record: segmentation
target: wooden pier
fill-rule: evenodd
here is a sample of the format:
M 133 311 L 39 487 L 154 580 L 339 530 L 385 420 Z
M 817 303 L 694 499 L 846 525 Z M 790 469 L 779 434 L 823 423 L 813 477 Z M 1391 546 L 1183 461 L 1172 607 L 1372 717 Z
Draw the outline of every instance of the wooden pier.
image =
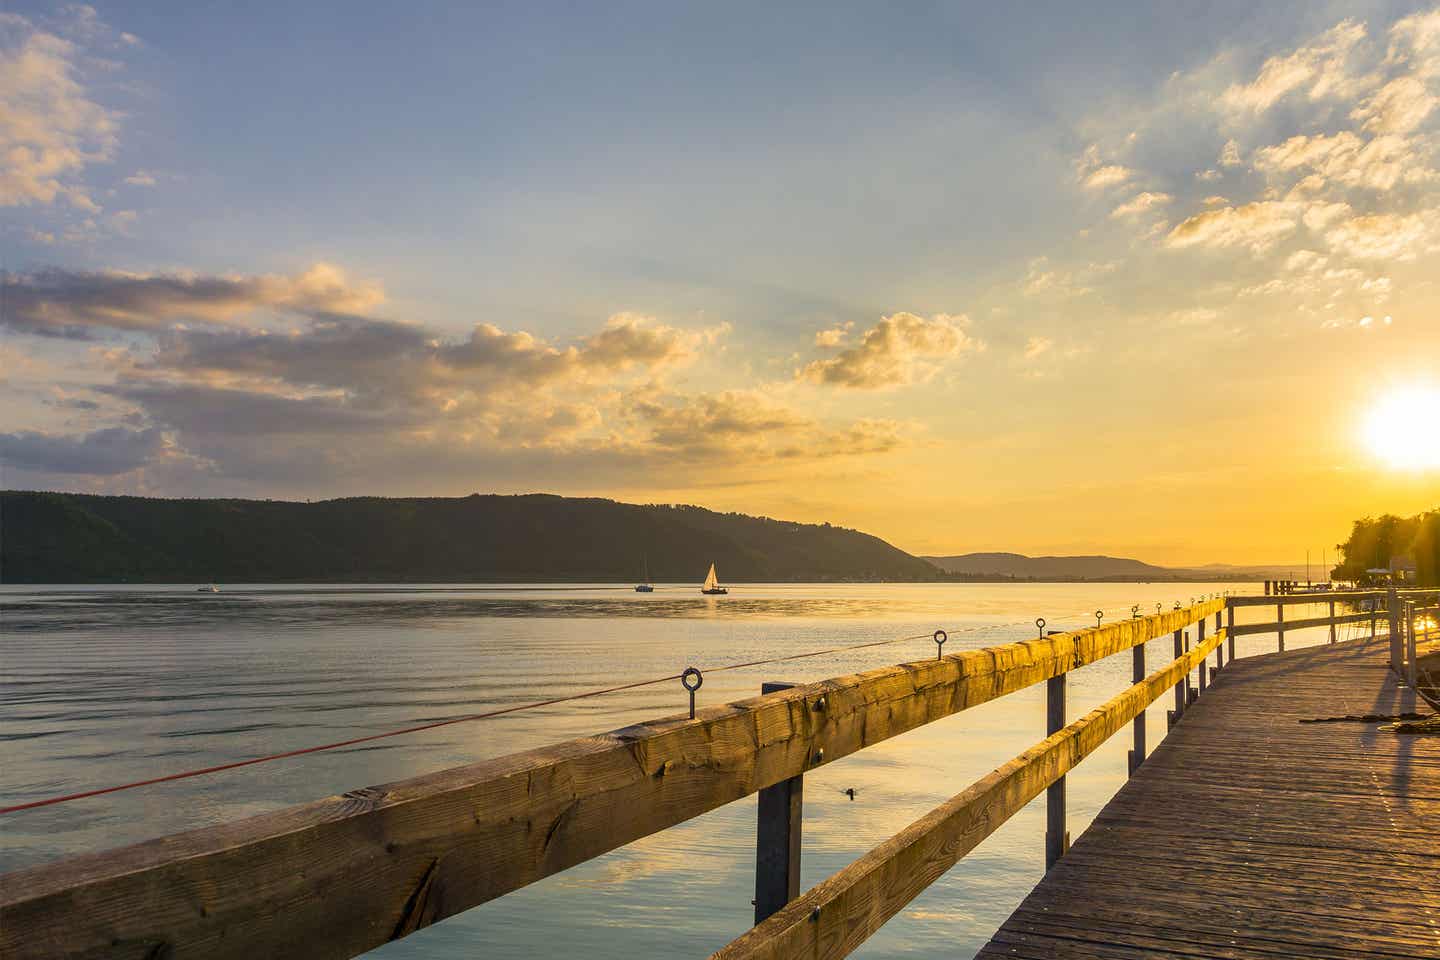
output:
M 1399 736 L 1379 729 L 1382 723 L 1331 718 L 1407 714 L 1426 707 L 1388 666 L 1389 643 L 1366 639 L 1241 660 L 1223 672 L 977 956 L 986 960 L 1129 960 L 1140 957 L 1207 958 L 1440 958 L 1440 738 Z
M 1107 959 L 1162 955 L 1228 958 L 1440 957 L 1440 740 L 1382 734 L 1374 721 L 1299 722 L 1416 710 L 1413 683 L 1416 604 L 1434 604 L 1440 589 L 1209 597 L 1072 632 L 1039 631 L 1035 639 L 946 654 L 937 630 L 935 657 L 805 685 L 771 684 L 757 697 L 377 787 L 367 787 L 261 816 L 0 875 L 0 956 L 10 960 L 64 956 L 156 958 L 351 957 L 742 797 L 759 792 L 755 925 L 713 955 L 718 958 L 843 958 L 1025 805 L 1045 792 L 1047 876 L 987 947 L 985 957 Z M 1047 684 L 1047 721 L 1035 744 L 808 891 L 799 891 L 804 774 L 921 726 L 1040 683 Z M 1110 737 L 1128 728 L 1133 736 L 1129 783 L 1072 848 L 1066 827 L 1065 776 Z M 1066 715 L 1067 673 L 1122 653 L 1132 660 L 1132 685 L 1081 717 Z M 1330 645 L 1236 661 L 1236 636 L 1292 630 L 1329 624 Z M 1145 708 L 1174 690 L 1171 732 L 1147 758 Z M 1276 623 L 1236 623 L 1237 608 L 1275 605 Z M 1336 644 L 1336 625 L 1365 624 L 1370 638 Z M 1146 643 L 1173 641 L 1173 659 L 1146 664 Z M 1285 619 L 1286 606 L 1327 607 L 1327 617 Z

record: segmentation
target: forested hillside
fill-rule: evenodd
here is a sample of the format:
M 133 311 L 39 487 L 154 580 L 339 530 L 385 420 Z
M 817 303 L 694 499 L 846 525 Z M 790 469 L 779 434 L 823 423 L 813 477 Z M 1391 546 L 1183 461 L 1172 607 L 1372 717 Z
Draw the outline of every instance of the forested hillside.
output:
M 699 583 L 712 560 L 725 581 L 861 579 L 932 580 L 942 575 L 931 565 L 867 534 L 842 528 L 717 513 L 693 506 L 641 505 L 543 495 L 442 498 L 350 498 L 311 503 L 220 499 L 168 499 L 11 491 L 0 494 L 0 579 L 7 583 L 122 582 L 422 581 L 638 580 L 644 559 L 654 580 Z

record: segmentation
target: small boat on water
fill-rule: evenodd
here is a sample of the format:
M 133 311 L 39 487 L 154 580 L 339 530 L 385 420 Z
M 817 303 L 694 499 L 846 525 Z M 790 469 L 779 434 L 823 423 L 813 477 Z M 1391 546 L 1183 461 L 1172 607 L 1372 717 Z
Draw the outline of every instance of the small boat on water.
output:
M 724 587 L 719 585 L 715 565 L 712 561 L 707 576 L 701 589 L 701 593 L 707 595 L 723 595 L 728 594 L 728 590 Z
M 654 587 L 650 580 L 648 569 L 648 558 L 642 557 L 642 583 L 635 585 L 634 591 L 640 593 L 649 593 L 654 591 Z
M 211 594 L 217 594 L 220 592 L 217 586 L 213 583 L 208 585 L 198 587 L 196 592 Z

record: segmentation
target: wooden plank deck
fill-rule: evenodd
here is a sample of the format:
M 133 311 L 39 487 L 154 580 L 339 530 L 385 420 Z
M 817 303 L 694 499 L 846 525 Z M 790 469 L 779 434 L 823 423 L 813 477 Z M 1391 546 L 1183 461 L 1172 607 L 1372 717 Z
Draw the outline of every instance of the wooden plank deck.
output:
M 1231 663 L 977 956 L 986 960 L 1133 960 L 1144 957 L 1275 960 L 1284 956 L 1341 960 L 1364 957 L 1436 959 L 1440 951 L 1440 737 L 1396 736 L 1372 722 L 1299 723 L 1301 719 L 1429 710 L 1387 670 L 1388 641 L 1384 638 L 1315 647 Z

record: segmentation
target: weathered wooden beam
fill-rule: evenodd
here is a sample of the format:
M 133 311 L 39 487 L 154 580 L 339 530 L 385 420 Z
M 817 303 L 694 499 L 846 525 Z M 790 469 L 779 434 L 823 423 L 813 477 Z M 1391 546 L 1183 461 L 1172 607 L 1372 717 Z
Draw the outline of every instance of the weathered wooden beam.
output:
M 62 956 L 246 958 L 279 955 L 345 959 L 629 843 L 886 739 L 1119 652 L 1214 612 L 1219 600 L 1158 615 L 884 668 L 681 715 L 304 804 L 236 822 L 25 869 L 0 877 L 0 955 L 9 960 Z
M 1387 590 L 1360 590 L 1358 591 L 1324 591 L 1313 593 L 1303 593 L 1266 596 L 1260 595 L 1233 596 L 1227 599 L 1232 606 L 1314 605 L 1326 604 L 1333 600 L 1339 602 L 1359 602 L 1372 597 L 1385 598 Z M 1426 588 L 1397 589 L 1397 593 L 1400 597 L 1417 598 L 1440 596 L 1440 588 Z
M 755 960 L 800 957 L 829 960 L 847 956 L 907 904 L 1033 798 L 1076 765 L 1197 666 L 1225 636 L 1218 634 L 1005 764 L 798 898 L 785 908 L 712 955 L 712 960 Z
M 1275 633 L 1282 625 L 1279 623 L 1240 624 L 1233 628 L 1233 635 L 1240 636 Z M 1302 620 L 1284 620 L 1283 628 L 1287 631 L 1325 626 L 1333 623 L 1330 617 L 1318 617 Z M 1338 625 L 1371 620 L 1372 614 L 1368 610 L 1355 613 L 1338 615 L 1333 622 Z

